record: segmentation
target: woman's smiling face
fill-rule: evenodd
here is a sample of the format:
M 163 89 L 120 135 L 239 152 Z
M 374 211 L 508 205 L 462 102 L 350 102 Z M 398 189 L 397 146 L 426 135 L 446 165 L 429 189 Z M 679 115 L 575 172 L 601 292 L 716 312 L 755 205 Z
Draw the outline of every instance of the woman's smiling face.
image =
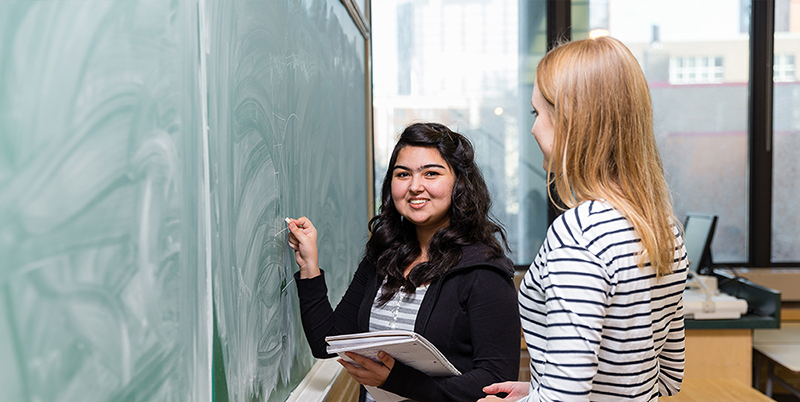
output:
M 455 180 L 455 174 L 436 148 L 431 147 L 407 146 L 398 152 L 397 159 L 392 169 L 392 175 L 391 186 L 394 205 L 398 212 L 407 220 L 417 226 L 418 235 L 421 231 L 428 231 L 430 235 L 440 228 L 449 225 L 449 212 L 452 201 L 452 193 Z

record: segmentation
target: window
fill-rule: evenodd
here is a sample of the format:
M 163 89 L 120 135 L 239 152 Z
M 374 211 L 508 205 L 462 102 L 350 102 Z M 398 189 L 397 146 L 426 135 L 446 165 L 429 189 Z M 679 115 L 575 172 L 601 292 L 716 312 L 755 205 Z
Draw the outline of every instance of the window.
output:
M 792 82 L 796 80 L 795 75 L 795 56 L 792 54 L 776 54 L 774 58 L 773 69 L 773 80 L 776 82 Z
M 796 264 L 800 259 L 800 167 L 800 85 L 795 62 L 800 55 L 800 2 L 787 0 L 718 0 L 701 2 L 688 0 L 648 0 L 647 8 L 634 0 L 573 0 L 573 33 L 580 32 L 597 20 L 608 20 L 607 30 L 630 48 L 641 64 L 650 84 L 655 116 L 655 128 L 677 216 L 681 220 L 689 212 L 702 212 L 719 215 L 719 225 L 712 246 L 714 262 L 758 267 Z M 762 83 L 771 81 L 775 84 L 767 91 Z M 600 13 L 603 17 L 593 18 L 591 13 Z M 768 16 L 774 16 L 774 27 Z
M 545 50 L 545 1 L 488 0 L 429 2 L 386 1 L 372 1 L 374 107 L 373 111 L 374 131 L 375 189 L 379 197 L 381 184 L 396 137 L 407 124 L 419 121 L 435 121 L 467 136 L 474 144 L 477 158 L 492 194 L 493 214 L 506 228 L 512 253 L 511 258 L 517 264 L 529 265 L 542 243 L 547 227 L 547 192 L 541 154 L 530 132 L 533 121 L 529 105 L 533 83 L 533 71 Z
M 670 60 L 670 78 L 669 83 L 674 84 L 723 83 L 723 57 L 710 57 L 672 57 Z
M 528 1 L 486 0 L 423 2 L 389 0 L 373 3 L 375 156 L 377 176 L 384 170 L 396 134 L 411 121 L 437 120 L 471 137 L 494 198 L 494 213 L 509 231 L 515 264 L 530 264 L 547 228 L 546 210 L 547 194 L 540 152 L 529 133 L 532 121 L 527 113 L 536 64 L 544 53 L 548 33 L 569 32 L 574 39 L 602 30 L 623 41 L 639 60 L 650 85 L 655 117 L 654 125 L 679 221 L 691 212 L 719 215 L 719 222 L 712 246 L 713 262 L 755 266 L 796 264 L 800 259 L 800 154 L 800 87 L 796 65 L 800 52 L 800 2 L 789 0 L 648 0 L 644 7 L 639 0 L 545 0 Z M 749 101 L 773 72 L 774 83 L 767 98 Z M 768 25 L 764 6 L 774 4 L 774 26 Z M 772 115 L 766 114 L 765 99 L 773 99 Z M 757 157 L 760 144 L 766 144 L 767 154 Z M 765 46 L 764 32 L 775 45 Z M 771 60 L 774 68 L 761 71 Z
M 645 8 L 639 1 L 607 1 L 607 17 L 609 34 L 626 44 L 641 64 L 650 86 L 654 112 L 654 126 L 677 217 L 681 222 L 689 212 L 719 215 L 719 223 L 712 245 L 712 254 L 715 262 L 724 261 L 746 262 L 748 258 L 747 114 L 749 35 L 740 32 L 740 0 L 695 1 L 689 0 L 648 0 Z M 573 12 L 573 26 L 581 26 L 587 22 L 574 19 L 583 13 Z M 597 0 L 588 0 L 589 14 L 595 10 L 591 5 Z M 586 2 L 573 2 L 573 7 Z
M 776 17 L 774 39 L 772 136 L 767 139 L 772 151 L 772 203 L 770 260 L 774 263 L 788 263 L 800 261 L 800 203 L 800 131 L 800 83 L 797 75 L 796 62 L 800 54 L 800 1 L 777 0 L 775 6 Z

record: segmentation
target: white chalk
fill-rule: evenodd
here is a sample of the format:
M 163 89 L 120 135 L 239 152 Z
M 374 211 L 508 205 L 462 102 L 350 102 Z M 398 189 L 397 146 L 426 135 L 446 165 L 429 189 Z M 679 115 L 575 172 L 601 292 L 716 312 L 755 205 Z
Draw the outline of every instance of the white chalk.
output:
M 291 218 L 287 217 L 286 216 L 285 220 L 288 225 L 292 220 Z M 303 225 L 299 225 L 298 223 L 297 227 L 303 229 L 304 227 Z

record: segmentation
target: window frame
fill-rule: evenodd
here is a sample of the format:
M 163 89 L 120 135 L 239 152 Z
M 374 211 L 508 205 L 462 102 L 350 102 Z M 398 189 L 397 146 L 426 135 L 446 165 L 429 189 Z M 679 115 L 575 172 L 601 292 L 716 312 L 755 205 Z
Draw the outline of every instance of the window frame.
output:
M 768 267 L 790 265 L 785 263 L 772 263 L 771 258 L 772 230 L 772 173 L 773 167 L 772 148 L 773 96 L 773 71 L 775 20 L 774 18 L 775 0 L 751 0 L 750 53 L 750 69 L 748 109 L 748 144 L 749 158 L 748 169 L 749 173 L 748 182 L 749 186 L 748 265 L 755 267 Z

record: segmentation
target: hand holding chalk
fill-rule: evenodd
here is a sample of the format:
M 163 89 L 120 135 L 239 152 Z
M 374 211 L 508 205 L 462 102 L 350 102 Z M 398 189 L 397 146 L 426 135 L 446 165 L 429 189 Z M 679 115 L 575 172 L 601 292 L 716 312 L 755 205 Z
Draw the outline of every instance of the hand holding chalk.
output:
M 304 217 L 295 220 L 287 217 L 285 220 L 290 231 L 288 238 L 289 245 L 295 252 L 296 261 L 300 269 L 300 278 L 304 279 L 312 278 L 321 275 L 318 262 L 317 233 L 316 229 L 308 218 Z

